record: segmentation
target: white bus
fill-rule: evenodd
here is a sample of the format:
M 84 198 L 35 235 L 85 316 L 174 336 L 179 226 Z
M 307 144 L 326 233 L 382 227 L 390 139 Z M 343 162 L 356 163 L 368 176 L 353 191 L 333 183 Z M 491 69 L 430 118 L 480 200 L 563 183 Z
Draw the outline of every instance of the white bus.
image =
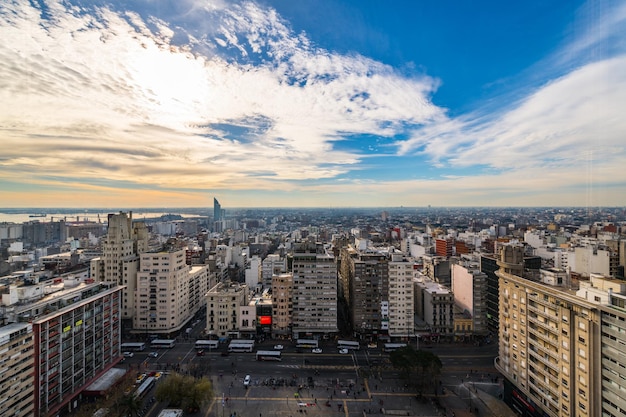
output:
M 296 347 L 299 348 L 318 348 L 319 346 L 319 341 L 314 339 L 297 339 L 296 342 Z
M 230 341 L 230 343 L 228 347 L 228 351 L 231 352 L 252 352 L 254 348 L 254 340 L 245 340 L 235 339 Z
M 198 350 L 210 349 L 214 349 L 218 348 L 219 344 L 219 340 L 197 340 L 195 344 L 195 349 Z
M 171 339 L 156 339 L 151 342 L 151 347 L 156 348 L 173 348 L 175 345 L 175 340 Z
M 145 348 L 145 343 L 138 342 L 136 343 L 122 343 L 120 347 L 123 352 L 143 351 Z
M 256 352 L 256 360 L 259 361 L 281 361 L 282 359 L 281 351 L 264 351 L 260 350 Z
M 360 345 L 359 342 L 353 341 L 339 340 L 337 344 L 337 348 L 339 349 L 358 350 L 360 349 Z
M 156 381 L 155 377 L 151 376 L 152 377 L 147 377 L 141 384 L 138 388 L 136 392 L 133 394 L 135 398 L 142 398 L 149 392 L 151 388 L 155 385 Z
M 384 351 L 387 352 L 392 352 L 407 346 L 407 344 L 405 343 L 385 343 L 384 346 Z

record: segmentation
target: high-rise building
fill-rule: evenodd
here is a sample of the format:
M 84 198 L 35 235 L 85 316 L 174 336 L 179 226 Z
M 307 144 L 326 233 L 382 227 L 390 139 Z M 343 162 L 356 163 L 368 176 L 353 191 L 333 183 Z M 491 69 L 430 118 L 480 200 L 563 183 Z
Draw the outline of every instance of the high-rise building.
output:
M 404 256 L 400 251 L 396 253 L 391 253 L 388 265 L 389 272 L 388 299 L 388 333 L 391 338 L 402 339 L 408 339 L 414 336 L 414 286 L 413 281 L 414 267 L 415 263 Z
M 147 333 L 168 334 L 178 331 L 205 305 L 205 295 L 210 287 L 209 265 L 187 265 L 185 248 L 165 247 L 160 250 L 141 253 L 140 258 L 140 269 L 137 274 L 137 284 L 135 294 L 135 314 L 133 318 L 133 329 L 138 330 L 143 330 Z
M 337 267 L 334 256 L 328 252 L 321 243 L 309 242 L 295 244 L 293 252 L 293 320 L 292 324 L 293 338 L 328 337 L 337 333 Z
M 56 416 L 62 408 L 74 409 L 73 401 L 85 388 L 121 360 L 120 343 L 121 343 L 120 306 L 122 288 L 115 283 L 103 283 L 80 284 L 77 288 L 63 291 L 59 294 L 22 308 L 22 315 L 31 314 L 34 339 L 34 408 L 34 416 Z M 36 312 L 44 312 L 37 316 Z
M 472 261 L 452 265 L 452 291 L 454 292 L 455 302 L 462 312 L 471 317 L 472 333 L 476 336 L 485 336 L 488 334 L 487 321 L 487 274 L 480 272 L 478 263 Z
M 222 208 L 218 200 L 214 197 L 213 214 L 213 231 L 220 232 L 224 231 L 225 212 Z
M 31 323 L 12 323 L 5 326 L 0 327 L 0 363 L 2 363 L 2 371 L 0 375 L 0 416 L 30 417 L 34 415 L 34 377 L 32 368 L 35 361 L 34 354 L 33 330 Z
M 362 337 L 373 339 L 375 335 L 381 334 L 382 321 L 381 310 L 381 303 L 383 299 L 383 294 L 388 294 L 389 269 L 387 254 L 372 248 L 367 248 L 359 251 L 350 245 L 341 249 L 341 281 L 344 288 L 343 292 L 348 304 L 353 330 L 361 333 Z
M 132 319 L 135 315 L 135 295 L 137 280 L 137 273 L 139 266 L 139 254 L 148 250 L 149 232 L 144 222 L 132 222 L 132 212 L 126 213 L 121 212 L 118 214 L 108 214 L 108 222 L 107 233 L 102 244 L 103 250 L 102 257 L 93 259 L 90 265 L 92 278 L 97 281 L 103 281 L 114 282 L 123 287 L 122 306 L 122 319 Z
M 273 275 L 271 287 L 272 289 L 272 337 L 277 338 L 286 338 L 291 336 L 291 329 L 293 305 L 292 297 L 293 289 L 293 274 L 289 273 Z

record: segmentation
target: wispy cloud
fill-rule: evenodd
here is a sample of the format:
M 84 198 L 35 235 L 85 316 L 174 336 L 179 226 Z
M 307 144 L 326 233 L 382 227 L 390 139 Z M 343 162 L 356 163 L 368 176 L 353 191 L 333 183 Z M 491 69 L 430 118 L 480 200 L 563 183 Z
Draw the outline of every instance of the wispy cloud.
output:
M 209 189 L 226 192 L 259 190 L 288 192 L 299 197 L 295 205 L 345 199 L 347 205 L 371 205 L 374 192 L 399 198 L 417 188 L 441 199 L 444 188 L 456 197 L 445 196 L 446 203 L 468 201 L 512 189 L 523 193 L 540 185 L 557 188 L 572 181 L 585 185 L 590 179 L 580 175 L 580 166 L 592 162 L 595 180 L 626 187 L 615 169 L 624 163 L 623 133 L 626 129 L 619 112 L 626 101 L 626 63 L 621 46 L 609 56 L 587 62 L 529 92 L 520 100 L 505 104 L 494 114 L 473 113 L 453 118 L 430 100 L 441 82 L 434 76 L 406 75 L 387 65 L 358 54 L 339 54 L 318 45 L 304 33 L 295 33 L 277 11 L 248 1 L 239 3 L 219 1 L 136 2 L 136 10 L 121 10 L 107 4 L 88 7 L 54 0 L 40 3 L 18 2 L 0 4 L 0 134 L 4 148 L 0 160 L 0 183 L 23 183 L 25 190 L 39 183 L 49 189 L 71 185 L 76 190 L 97 188 L 113 198 L 129 198 L 129 193 L 115 191 L 115 187 L 152 190 L 151 198 L 183 195 L 202 205 L 201 198 L 191 196 Z M 397 149 L 397 160 L 429 161 L 427 167 L 438 172 L 432 180 L 392 182 L 354 179 L 351 174 L 358 171 L 367 179 L 366 160 L 372 156 L 357 146 L 341 146 L 344 140 L 362 135 L 380 137 L 378 151 Z M 568 45 L 568 54 L 578 54 L 614 35 L 625 11 L 620 6 L 601 35 L 590 30 L 585 39 Z M 543 179 L 530 185 L 515 179 L 522 174 Z M 458 176 L 456 170 L 476 166 L 481 170 L 475 174 Z M 94 179 L 105 180 L 107 185 L 95 185 Z M 257 205 L 272 205 L 272 197 Z M 9 196 L 23 199 L 26 192 Z M 418 198 L 404 204 L 418 204 Z

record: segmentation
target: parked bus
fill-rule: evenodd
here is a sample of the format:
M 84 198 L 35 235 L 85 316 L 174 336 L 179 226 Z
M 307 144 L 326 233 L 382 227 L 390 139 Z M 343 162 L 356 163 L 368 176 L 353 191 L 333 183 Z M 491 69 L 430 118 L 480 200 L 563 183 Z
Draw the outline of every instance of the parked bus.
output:
M 228 351 L 231 352 L 252 352 L 254 348 L 254 341 L 252 340 L 238 340 L 236 339 L 231 341 L 228 347 Z
M 139 342 L 135 343 L 122 343 L 121 346 L 121 350 L 125 352 L 140 351 L 144 351 L 145 349 L 145 343 Z
M 360 349 L 360 345 L 359 342 L 353 341 L 339 340 L 337 344 L 337 348 L 339 349 L 358 350 Z
M 318 348 L 319 346 L 319 341 L 314 339 L 297 339 L 296 342 L 296 347 L 299 348 Z
M 137 389 L 133 396 L 136 398 L 142 399 L 150 390 L 154 385 L 155 385 L 156 381 L 155 377 L 151 376 L 146 378 L 145 379 Z
M 281 355 L 281 351 L 262 351 L 260 350 L 256 352 L 256 360 L 259 361 L 281 361 L 282 359 Z
M 175 340 L 171 339 L 156 339 L 151 342 L 151 347 L 156 348 L 173 348 L 175 345 Z
M 210 349 L 214 349 L 218 348 L 219 344 L 219 340 L 197 340 L 195 344 L 195 349 L 198 350 Z
M 392 352 L 404 347 L 408 346 L 407 345 L 406 343 L 385 343 L 384 346 L 384 351 L 387 352 Z

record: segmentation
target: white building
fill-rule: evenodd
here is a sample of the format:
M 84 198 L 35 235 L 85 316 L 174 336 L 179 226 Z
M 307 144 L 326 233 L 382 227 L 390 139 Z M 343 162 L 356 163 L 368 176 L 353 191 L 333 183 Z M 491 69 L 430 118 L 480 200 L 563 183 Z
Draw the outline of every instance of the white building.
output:
M 395 338 L 408 338 L 413 336 L 414 332 L 414 288 L 413 284 L 414 262 L 404 257 L 402 253 L 391 253 L 389 264 L 389 277 L 388 300 L 389 304 L 388 325 L 388 332 L 390 337 Z
M 464 264 L 453 264 L 451 269 L 452 287 L 454 294 L 456 305 L 463 311 L 471 315 L 474 334 L 481 335 L 488 333 L 487 324 L 487 305 L 486 301 L 487 295 L 487 275 L 479 270 L 479 263 L 468 262 Z
M 209 335 L 215 335 L 221 339 L 225 339 L 229 337 L 238 338 L 240 334 L 239 330 L 241 307 L 247 305 L 250 298 L 248 285 L 243 284 L 227 282 L 219 282 L 207 292 L 205 297 L 207 306 L 207 320 L 205 332 Z

